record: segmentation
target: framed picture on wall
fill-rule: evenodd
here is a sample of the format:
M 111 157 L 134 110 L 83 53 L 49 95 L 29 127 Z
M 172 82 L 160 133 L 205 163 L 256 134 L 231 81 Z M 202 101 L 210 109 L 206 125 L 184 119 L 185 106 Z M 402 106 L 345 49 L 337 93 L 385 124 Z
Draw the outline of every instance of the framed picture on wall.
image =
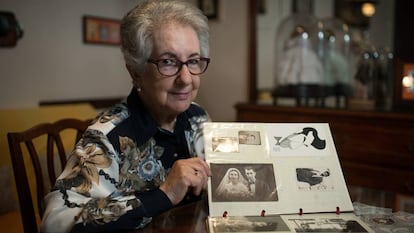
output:
M 412 110 L 414 106 L 414 60 L 405 60 L 399 59 L 396 63 L 396 70 L 395 87 L 394 104 L 396 109 L 403 110 Z
M 84 43 L 93 44 L 119 45 L 120 45 L 120 20 L 91 16 L 83 16 L 83 37 Z
M 207 17 L 209 19 L 214 19 L 218 18 L 218 0 L 198 0 L 198 6 Z

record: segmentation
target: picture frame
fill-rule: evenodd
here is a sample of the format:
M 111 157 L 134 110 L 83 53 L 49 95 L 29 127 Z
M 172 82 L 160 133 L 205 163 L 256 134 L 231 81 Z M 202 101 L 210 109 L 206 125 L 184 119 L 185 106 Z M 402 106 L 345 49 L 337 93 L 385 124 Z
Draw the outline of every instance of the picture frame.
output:
M 116 46 L 120 45 L 120 20 L 108 18 L 92 16 L 83 16 L 83 39 L 84 43 L 89 44 L 95 44 L 112 45 Z
M 413 109 L 414 105 L 414 60 L 397 59 L 396 64 L 395 82 L 394 84 L 395 88 L 394 93 L 394 109 L 399 110 L 406 110 Z
M 257 3 L 257 13 L 260 14 L 266 14 L 267 12 L 267 0 L 258 0 Z
M 19 39 L 21 39 L 24 33 L 14 13 L 10 11 L 0 11 L 0 47 L 12 47 L 16 46 Z
M 217 19 L 218 17 L 218 13 L 219 9 L 218 4 L 219 4 L 218 0 L 198 0 L 198 6 L 204 14 L 209 19 Z

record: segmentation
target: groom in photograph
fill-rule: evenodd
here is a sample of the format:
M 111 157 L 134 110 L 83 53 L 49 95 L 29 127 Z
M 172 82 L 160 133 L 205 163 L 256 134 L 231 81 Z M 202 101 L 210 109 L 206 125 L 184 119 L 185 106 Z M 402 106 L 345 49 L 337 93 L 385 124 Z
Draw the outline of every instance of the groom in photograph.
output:
M 254 201 L 273 201 L 277 200 L 276 193 L 276 187 L 272 187 L 266 182 L 260 179 L 257 179 L 255 170 L 252 166 L 248 166 L 244 168 L 244 173 L 246 177 L 248 182 L 247 186 L 250 194 L 250 196 L 249 200 Z

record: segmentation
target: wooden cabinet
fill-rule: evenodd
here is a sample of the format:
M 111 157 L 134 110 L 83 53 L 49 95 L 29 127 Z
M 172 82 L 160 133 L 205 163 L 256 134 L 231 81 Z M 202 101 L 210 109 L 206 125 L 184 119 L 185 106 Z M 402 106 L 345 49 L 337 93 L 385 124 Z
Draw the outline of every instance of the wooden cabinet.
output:
M 414 195 L 414 114 L 406 114 L 386 112 L 354 111 L 317 108 L 280 107 L 251 104 L 237 104 L 235 107 L 237 111 L 237 121 L 244 122 L 288 122 L 305 123 L 309 122 L 322 123 L 329 123 L 347 184 L 381 190 L 394 193 Z

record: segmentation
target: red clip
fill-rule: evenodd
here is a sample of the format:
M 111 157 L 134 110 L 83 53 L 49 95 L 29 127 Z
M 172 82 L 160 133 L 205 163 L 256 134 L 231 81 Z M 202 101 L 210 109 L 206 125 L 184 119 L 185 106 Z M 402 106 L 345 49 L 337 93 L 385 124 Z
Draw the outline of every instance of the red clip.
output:
M 303 215 L 303 209 L 301 207 L 299 210 L 299 215 Z
M 265 212 L 267 211 L 263 210 L 261 212 L 261 217 L 264 217 L 265 216 Z
M 340 213 L 340 208 L 338 207 L 336 207 L 336 214 L 339 215 Z
M 225 218 L 226 216 L 227 218 L 228 212 L 227 211 L 224 211 L 222 216 Z

